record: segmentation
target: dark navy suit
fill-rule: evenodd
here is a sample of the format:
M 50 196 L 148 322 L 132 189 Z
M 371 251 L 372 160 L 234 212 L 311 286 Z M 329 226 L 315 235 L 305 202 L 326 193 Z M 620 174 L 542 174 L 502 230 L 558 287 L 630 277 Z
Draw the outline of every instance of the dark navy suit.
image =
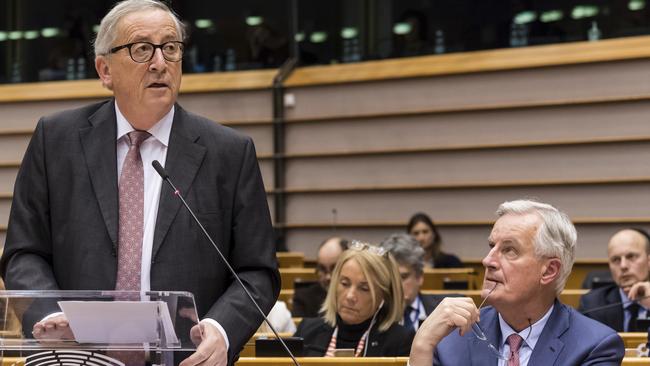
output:
M 622 340 L 614 330 L 592 319 L 587 318 L 573 309 L 556 301 L 555 306 L 542 332 L 529 361 L 528 366 L 616 365 L 620 365 L 624 355 L 624 344 Z M 448 365 L 477 366 L 497 365 L 497 359 L 488 348 L 486 343 L 479 340 L 471 331 L 462 337 L 455 331 L 442 340 L 438 345 L 434 359 L 434 365 L 450 366 Z M 496 346 L 500 345 L 501 337 L 498 315 L 494 307 L 487 307 L 481 310 L 481 319 L 480 324 L 490 342 Z

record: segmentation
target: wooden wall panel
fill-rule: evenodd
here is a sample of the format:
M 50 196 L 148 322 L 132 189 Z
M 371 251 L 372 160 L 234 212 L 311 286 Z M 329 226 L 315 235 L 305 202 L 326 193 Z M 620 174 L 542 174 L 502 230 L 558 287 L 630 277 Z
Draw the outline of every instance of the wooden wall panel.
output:
M 265 188 L 267 191 L 273 189 L 274 179 L 274 172 L 273 161 L 270 159 L 264 159 L 259 161 L 260 170 L 263 178 Z
M 461 111 L 454 113 L 430 113 L 411 115 L 407 114 L 375 117 L 322 120 L 287 124 L 287 152 L 291 154 L 301 154 L 319 152 L 349 152 L 423 148 L 437 148 L 463 146 L 563 141 L 650 136 L 650 124 L 646 121 L 650 115 L 650 102 L 645 100 L 614 103 L 604 103 L 472 111 Z
M 234 122 L 245 122 L 270 121 L 272 118 L 272 96 L 270 90 L 253 90 L 251 91 L 238 91 L 214 93 L 205 93 L 183 94 L 179 95 L 178 102 L 184 109 L 211 119 L 220 123 L 227 124 Z
M 403 226 L 360 228 L 350 228 L 338 227 L 337 229 L 331 228 L 305 229 L 289 230 L 287 236 L 289 248 L 293 251 L 301 251 L 305 253 L 306 258 L 315 258 L 318 244 L 325 238 L 335 235 L 339 235 L 349 239 L 356 239 L 374 243 L 378 243 L 389 235 L 396 232 L 405 232 L 406 219 Z M 443 250 L 457 254 L 462 258 L 482 258 L 488 251 L 487 239 L 490 233 L 491 225 L 480 225 L 476 226 L 440 226 L 439 230 L 443 239 Z M 641 227 L 650 230 L 650 223 L 639 224 L 635 223 L 615 223 L 617 224 L 577 225 L 578 235 L 578 242 L 576 252 L 576 258 L 605 258 L 608 239 L 617 231 L 629 227 Z
M 18 166 L 0 166 L 0 193 L 12 193 L 14 184 L 18 170 Z M 0 226 L 3 225 L 0 221 Z
M 605 177 L 637 176 L 644 173 L 650 158 L 650 142 L 626 143 L 623 148 L 617 145 L 601 144 L 578 146 L 537 147 L 510 149 L 491 149 L 485 150 L 363 156 L 295 159 L 287 163 L 287 187 L 308 187 L 315 188 L 342 187 L 362 185 L 437 184 L 447 184 L 473 182 L 501 182 L 531 180 L 597 179 Z
M 0 225 L 4 225 L 8 222 L 9 214 L 11 206 L 11 198 L 0 198 L 0 221 Z
M 236 130 L 252 138 L 255 144 L 257 155 L 263 155 L 268 156 L 273 154 L 273 129 L 271 124 L 256 124 L 252 125 L 242 124 L 236 124 L 229 126 Z
M 2 115 L 0 122 L 0 132 L 20 130 L 21 131 L 30 131 L 34 129 L 39 119 L 43 116 L 50 115 L 63 110 L 77 108 L 85 105 L 94 103 L 106 99 L 77 99 L 73 100 L 49 101 L 25 102 L 20 102 L 4 103 L 0 104 L 0 112 Z
M 429 78 L 419 78 L 333 85 L 292 88 L 288 90 L 295 95 L 296 106 L 287 113 L 289 119 L 316 119 L 337 116 L 353 116 L 361 114 L 375 114 L 430 110 L 455 110 L 471 107 L 497 107 L 535 103 L 539 104 L 610 97 L 648 95 L 650 91 L 650 76 L 647 72 L 650 67 L 650 59 L 587 64 L 457 75 L 446 75 Z
M 414 213 L 418 211 L 428 212 L 434 220 L 446 222 L 485 221 L 494 219 L 494 211 L 501 202 L 520 198 L 533 197 L 564 210 L 573 218 L 650 218 L 650 184 L 646 183 L 633 184 L 517 187 L 452 189 L 400 191 L 374 191 L 312 194 L 308 193 L 289 195 L 287 205 L 287 218 L 289 223 L 318 223 L 329 224 L 332 220 L 332 209 L 336 209 L 339 222 L 405 222 Z
M 13 163 L 17 163 L 21 162 L 25 151 L 28 145 L 31 138 L 31 134 L 16 134 L 18 135 L 0 136 L 0 144 L 2 151 L 0 155 L 0 164 Z

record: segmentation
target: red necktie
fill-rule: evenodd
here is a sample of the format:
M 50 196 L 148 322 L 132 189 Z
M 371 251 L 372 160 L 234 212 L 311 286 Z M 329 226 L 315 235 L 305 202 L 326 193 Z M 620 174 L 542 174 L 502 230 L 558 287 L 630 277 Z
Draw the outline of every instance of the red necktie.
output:
M 141 278 L 142 245 L 144 226 L 144 182 L 143 165 L 140 153 L 140 144 L 151 135 L 145 131 L 132 131 L 126 136 L 129 143 L 129 149 L 123 164 L 119 185 L 119 222 L 118 253 L 118 265 L 116 285 L 115 290 L 134 291 L 139 291 Z
M 519 359 L 519 350 L 521 345 L 523 341 L 522 337 L 515 333 L 513 333 L 507 338 L 507 342 L 510 348 L 510 353 L 507 366 L 520 366 Z
M 140 146 L 150 135 L 147 131 L 131 131 L 127 136 L 129 148 L 123 164 L 119 185 L 119 217 L 118 262 L 116 290 L 131 291 L 141 291 L 141 274 L 142 246 L 144 227 L 144 180 L 143 165 L 140 153 Z M 122 361 L 126 365 L 145 365 L 145 356 L 143 352 L 111 351 L 107 355 Z M 118 300 L 138 300 L 125 297 Z

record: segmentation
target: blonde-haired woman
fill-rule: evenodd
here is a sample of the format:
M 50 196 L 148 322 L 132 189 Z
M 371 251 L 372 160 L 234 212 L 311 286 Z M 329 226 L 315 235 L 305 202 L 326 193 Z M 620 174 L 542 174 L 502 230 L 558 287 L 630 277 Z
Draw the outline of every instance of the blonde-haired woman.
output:
M 330 357 L 335 355 L 339 349 L 351 349 L 354 357 L 371 356 L 408 356 L 415 331 L 402 327 L 399 323 L 403 316 L 403 294 L 398 266 L 390 254 L 382 248 L 354 241 L 349 249 L 341 255 L 333 272 L 327 296 L 321 309 L 323 316 L 319 318 L 306 318 L 299 325 L 295 335 L 304 339 L 305 347 L 305 356 L 321 356 Z

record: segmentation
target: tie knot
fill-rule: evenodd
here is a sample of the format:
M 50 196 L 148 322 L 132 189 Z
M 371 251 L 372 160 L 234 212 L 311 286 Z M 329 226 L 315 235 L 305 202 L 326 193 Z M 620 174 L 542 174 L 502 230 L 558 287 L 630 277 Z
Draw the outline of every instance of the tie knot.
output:
M 506 341 L 508 343 L 511 352 L 518 352 L 519 349 L 523 341 L 522 337 L 515 333 L 514 333 L 509 336 L 508 337 Z
M 130 146 L 139 147 L 144 140 L 151 136 L 147 131 L 135 130 L 130 132 L 127 135 L 129 140 L 129 144 Z

